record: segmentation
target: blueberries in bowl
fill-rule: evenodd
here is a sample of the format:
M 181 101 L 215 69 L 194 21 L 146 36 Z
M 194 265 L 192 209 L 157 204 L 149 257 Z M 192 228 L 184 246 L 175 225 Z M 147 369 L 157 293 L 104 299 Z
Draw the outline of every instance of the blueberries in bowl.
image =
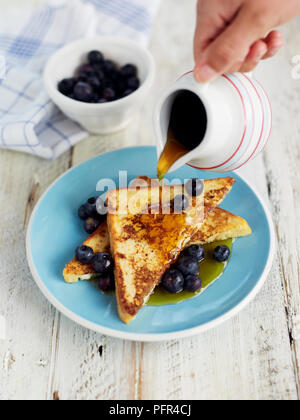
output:
M 222 246 L 219 246 L 214 250 L 213 257 L 217 262 L 227 262 L 230 257 L 231 253 L 230 248 L 225 245 L 220 245 Z
M 134 90 L 132 89 L 126 89 L 123 94 L 123 98 L 124 97 L 128 96 L 134 92 Z
M 168 271 L 167 271 L 163 277 L 162 282 L 162 286 L 170 293 L 179 293 L 183 291 L 184 289 L 184 277 L 182 273 L 178 270 L 173 268 Z
M 75 86 L 74 89 L 74 98 L 82 102 L 89 102 L 92 100 L 93 96 L 93 90 L 92 86 L 88 83 L 79 81 Z
M 110 87 L 108 87 L 103 90 L 103 99 L 104 99 L 108 102 L 113 101 L 117 98 L 116 93 L 114 89 Z
M 58 88 L 59 92 L 68 97 L 75 100 L 88 103 L 103 104 L 127 97 L 139 88 L 141 83 L 138 74 L 138 70 L 136 66 L 132 64 L 126 64 L 120 68 L 116 63 L 105 58 L 101 51 L 93 50 L 88 53 L 87 58 L 87 62 L 79 66 L 74 77 L 64 79 L 58 83 Z
M 103 63 L 103 69 L 106 75 L 110 76 L 111 75 L 115 76 L 115 72 L 117 71 L 117 64 L 110 60 L 105 60 Z
M 133 77 L 129 79 L 128 78 L 127 85 L 129 89 L 131 89 L 135 90 L 139 88 L 140 84 L 140 82 L 138 78 L 137 77 Z
M 94 254 L 93 249 L 87 246 L 83 245 L 80 245 L 76 250 L 76 257 L 80 263 L 87 264 L 91 263 L 94 257 Z
M 120 69 L 120 73 L 123 78 L 128 79 L 133 77 L 137 77 L 138 72 L 137 67 L 131 64 L 127 64 Z
M 58 89 L 60 92 L 61 93 L 67 96 L 71 95 L 73 93 L 75 85 L 76 85 L 77 81 L 75 78 L 70 78 L 68 79 L 63 79 L 58 85 Z
M 84 64 L 80 66 L 77 71 L 78 73 L 78 81 L 80 80 L 85 81 L 90 77 L 94 75 L 95 73 L 94 67 L 88 64 Z
M 94 50 L 88 54 L 88 60 L 91 65 L 96 64 L 98 64 L 103 63 L 104 59 L 104 58 L 103 54 L 100 51 Z

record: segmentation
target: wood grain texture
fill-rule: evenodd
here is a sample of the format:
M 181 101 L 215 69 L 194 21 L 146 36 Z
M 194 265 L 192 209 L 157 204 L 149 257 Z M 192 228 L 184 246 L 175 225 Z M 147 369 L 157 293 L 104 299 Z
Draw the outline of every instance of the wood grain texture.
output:
M 159 92 L 193 65 L 192 45 L 195 0 L 186 0 L 183 7 L 181 0 L 163 0 L 153 33 L 150 46 L 159 67 L 154 87 L 141 115 L 128 129 L 114 135 L 89 137 L 53 163 L 34 157 L 0 150 L 0 217 L 1 223 L 0 246 L 0 277 L 2 286 L 0 296 L 0 314 L 6 318 L 8 336 L 0 344 L 0 399 L 80 400 L 109 399 L 208 399 L 297 400 L 300 395 L 299 371 L 300 359 L 300 299 L 299 280 L 300 152 L 299 140 L 300 82 L 292 80 L 290 63 L 293 55 L 299 54 L 299 22 L 290 23 L 284 29 L 288 44 L 278 58 L 272 60 L 261 66 L 257 74 L 270 95 L 274 110 L 274 127 L 271 141 L 264 155 L 240 171 L 260 192 L 269 205 L 274 217 L 278 241 L 278 253 L 268 280 L 255 300 L 237 316 L 220 327 L 192 338 L 154 344 L 131 343 L 106 337 L 87 330 L 75 324 L 57 312 L 46 300 L 35 285 L 27 266 L 25 252 L 25 230 L 33 207 L 39 197 L 54 180 L 67 169 L 97 154 L 127 146 L 154 143 L 152 120 L 152 110 Z

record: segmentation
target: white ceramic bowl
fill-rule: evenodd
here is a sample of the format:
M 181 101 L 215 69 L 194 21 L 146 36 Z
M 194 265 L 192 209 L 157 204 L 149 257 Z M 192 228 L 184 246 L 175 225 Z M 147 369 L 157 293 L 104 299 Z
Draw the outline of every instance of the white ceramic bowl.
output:
M 133 120 L 144 103 L 153 82 L 155 73 L 155 64 L 153 58 L 147 49 L 132 41 L 126 39 L 114 37 L 94 37 L 76 41 L 67 45 L 54 54 L 49 60 L 44 71 L 44 82 L 48 94 L 53 101 L 61 110 L 65 114 L 70 118 L 92 133 L 105 134 L 117 131 L 123 129 Z M 57 86 L 60 81 L 65 78 L 73 77 L 75 71 L 79 65 L 87 62 L 87 53 L 92 50 L 99 50 L 104 53 L 106 58 L 114 61 L 122 66 L 128 63 L 134 64 L 138 67 L 141 84 L 140 88 L 132 94 L 116 101 L 102 104 L 89 104 L 73 100 L 65 96 L 58 91 Z

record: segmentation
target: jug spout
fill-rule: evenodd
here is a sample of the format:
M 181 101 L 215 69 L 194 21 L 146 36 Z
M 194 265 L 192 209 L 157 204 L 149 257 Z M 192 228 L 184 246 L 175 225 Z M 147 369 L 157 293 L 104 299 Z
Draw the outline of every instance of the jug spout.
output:
M 192 73 L 184 76 L 180 79 L 163 94 L 157 105 L 154 116 L 154 120 L 158 159 L 163 155 L 172 128 L 175 139 L 185 147 L 185 153 L 174 156 L 169 161 L 168 172 L 172 172 L 184 165 L 188 164 L 198 169 L 217 172 L 228 172 L 238 168 L 256 156 L 264 147 L 269 137 L 271 129 L 271 112 L 270 103 L 265 92 L 257 82 L 246 74 L 238 74 L 224 75 L 208 85 L 197 84 Z M 188 100 L 178 107 L 181 95 L 191 99 L 189 104 Z

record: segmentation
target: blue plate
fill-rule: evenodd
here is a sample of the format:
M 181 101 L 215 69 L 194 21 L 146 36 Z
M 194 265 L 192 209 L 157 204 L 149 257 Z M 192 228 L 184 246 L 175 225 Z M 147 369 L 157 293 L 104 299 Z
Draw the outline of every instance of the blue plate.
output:
M 197 298 L 174 305 L 157 307 L 146 307 L 141 310 L 135 321 L 128 325 L 123 324 L 118 318 L 115 298 L 100 293 L 92 283 L 82 282 L 71 285 L 65 283 L 62 274 L 65 264 L 74 257 L 74 249 L 87 238 L 77 214 L 78 207 L 90 197 L 97 195 L 96 188 L 98 181 L 104 178 L 112 178 L 118 186 L 119 170 L 127 171 L 129 181 L 140 175 L 155 177 L 157 161 L 155 148 L 151 147 L 136 147 L 116 151 L 98 156 L 68 171 L 51 186 L 38 203 L 31 217 L 27 235 L 27 254 L 29 265 L 35 281 L 49 301 L 61 312 L 76 322 L 90 329 L 108 335 L 125 339 L 141 341 L 157 341 L 189 336 L 211 328 L 228 319 L 244 307 L 255 295 L 262 285 L 271 267 L 275 249 L 275 235 L 270 215 L 266 207 L 258 196 L 244 180 L 235 174 L 217 174 L 200 172 L 187 166 L 170 175 L 183 180 L 194 177 L 208 179 L 223 176 L 232 176 L 236 178 L 236 185 L 222 204 L 223 208 L 246 219 L 254 231 L 252 235 L 235 242 L 231 261 L 222 277 L 204 293 Z

